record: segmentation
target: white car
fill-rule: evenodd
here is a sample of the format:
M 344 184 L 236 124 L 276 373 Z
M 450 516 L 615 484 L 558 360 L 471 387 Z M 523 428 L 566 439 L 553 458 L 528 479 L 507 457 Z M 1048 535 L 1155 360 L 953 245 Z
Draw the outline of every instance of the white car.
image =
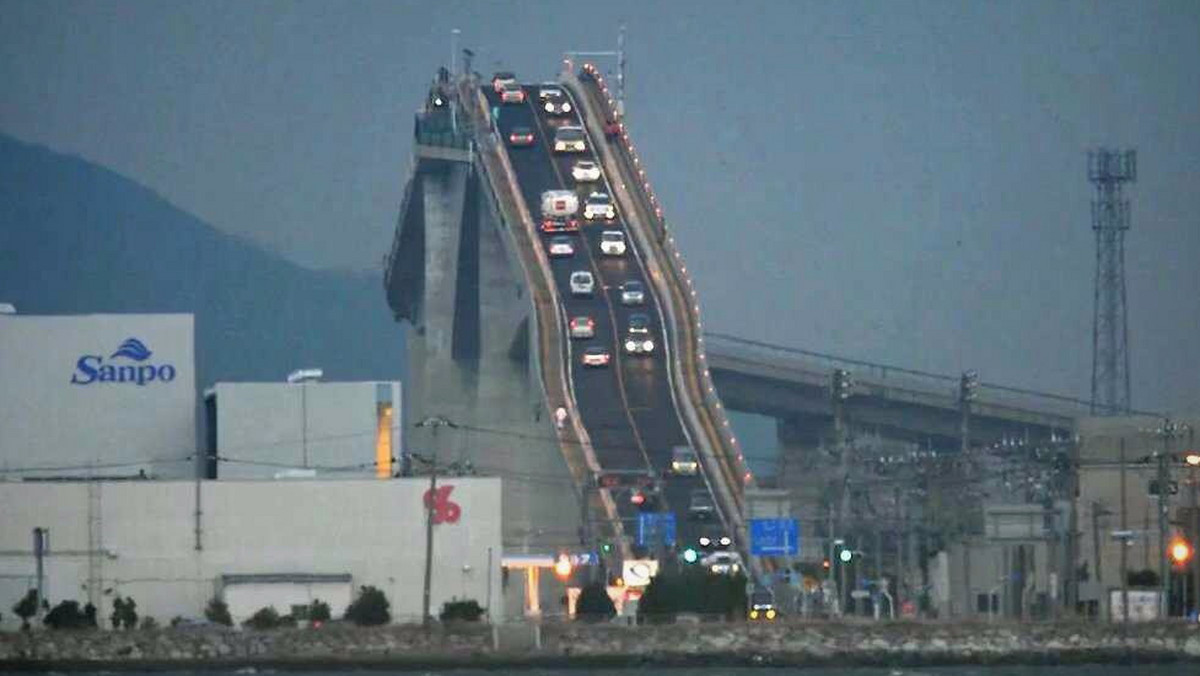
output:
M 615 207 L 610 196 L 605 193 L 599 192 L 593 192 L 587 198 L 585 203 L 583 215 L 586 220 L 595 220 L 599 219 L 608 220 L 613 220 L 616 215 Z
M 611 360 L 611 355 L 606 348 L 596 346 L 586 348 L 581 358 L 582 363 L 586 366 L 593 367 L 600 367 L 607 366 Z
M 504 84 L 500 90 L 500 96 L 501 102 L 506 104 L 515 103 L 524 103 L 526 95 L 524 90 L 518 83 L 513 82 Z
M 572 111 L 572 107 L 568 99 L 558 90 L 550 90 L 554 93 L 546 94 L 546 90 L 544 89 L 539 93 L 542 103 L 543 110 L 548 114 L 553 115 L 567 115 Z
M 549 256 L 554 257 L 568 257 L 573 256 L 575 252 L 575 248 L 571 238 L 566 236 L 555 236 L 550 239 L 548 247 Z
M 626 252 L 626 244 L 624 235 L 622 231 L 614 230 L 607 230 L 602 232 L 600 246 L 601 253 L 608 256 L 623 256 Z
M 585 271 L 574 271 L 569 278 L 569 285 L 572 294 L 576 296 L 590 296 L 594 293 L 595 287 L 595 281 L 591 272 Z
M 695 452 L 691 447 L 679 445 L 672 448 L 671 470 L 674 474 L 682 476 L 693 476 L 697 474 L 699 470 L 698 458 Z
M 735 552 L 719 551 L 711 554 L 701 559 L 701 565 L 708 569 L 712 573 L 717 574 L 734 575 L 741 571 L 742 567 L 742 561 L 739 554 Z
M 596 162 L 583 160 L 575 163 L 572 168 L 572 177 L 577 183 L 582 182 L 592 182 L 599 181 L 602 175 L 600 167 Z
M 586 136 L 582 127 L 578 126 L 563 126 L 556 129 L 554 140 L 554 152 L 586 152 Z
M 645 298 L 645 291 L 642 282 L 635 280 L 628 280 L 621 288 L 621 301 L 623 305 L 630 306 L 640 305 L 644 304 Z
M 538 95 L 539 101 L 544 102 L 552 98 L 560 97 L 564 94 L 561 89 L 555 86 L 548 86 L 544 85 L 539 88 Z
M 590 316 L 576 316 L 571 318 L 569 325 L 569 331 L 571 339 L 588 339 L 594 337 L 595 333 L 595 322 Z

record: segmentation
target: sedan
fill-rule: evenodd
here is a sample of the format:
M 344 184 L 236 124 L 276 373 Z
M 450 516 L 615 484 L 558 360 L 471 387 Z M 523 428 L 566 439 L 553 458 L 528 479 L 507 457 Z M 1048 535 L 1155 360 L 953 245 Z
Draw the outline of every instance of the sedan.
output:
M 601 180 L 601 170 L 599 166 L 595 161 L 577 161 L 572 168 L 572 177 L 577 182 L 592 182 Z
M 506 84 L 516 84 L 516 77 L 514 73 L 506 71 L 495 72 L 492 82 L 493 89 L 496 93 L 500 93 Z
M 624 348 L 627 354 L 636 355 L 648 355 L 652 353 L 655 347 L 654 342 L 648 335 L 637 335 L 631 334 L 626 337 L 624 344 Z
M 594 220 L 598 219 L 611 220 L 615 218 L 616 214 L 615 207 L 610 196 L 605 193 L 599 192 L 593 192 L 587 198 L 585 203 L 583 216 L 587 220 Z
M 588 339 L 594 337 L 595 333 L 595 322 L 590 316 L 577 316 L 570 319 L 569 326 L 569 334 L 572 339 Z
M 534 145 L 535 137 L 533 131 L 527 127 L 514 127 L 509 134 L 509 142 L 511 146 L 518 147 L 527 147 Z
M 549 256 L 554 257 L 568 257 L 573 256 L 575 252 L 575 248 L 571 238 L 566 236 L 555 236 L 550 239 L 548 247 Z
M 547 114 L 554 115 L 567 115 L 572 111 L 572 107 L 570 103 L 561 91 L 554 90 L 554 93 L 546 95 L 542 100 L 543 109 Z
M 639 280 L 628 280 L 621 288 L 621 301 L 623 305 L 631 306 L 642 305 L 645 299 L 645 294 L 644 285 Z
M 624 256 L 626 252 L 626 245 L 624 233 L 618 230 L 606 230 L 601 233 L 600 249 L 602 254 L 609 256 Z
M 591 273 L 587 271 L 574 271 L 569 278 L 569 285 L 572 294 L 576 296 L 590 296 L 594 293 L 595 281 Z
M 502 103 L 509 104 L 517 104 L 524 103 L 526 95 L 524 90 L 518 83 L 513 82 L 504 84 L 500 90 L 500 98 Z
M 579 228 L 578 221 L 574 218 L 566 216 L 548 216 L 543 219 L 541 225 L 542 231 L 547 233 L 564 232 L 577 232 Z
M 644 335 L 649 334 L 649 318 L 646 314 L 640 313 L 635 313 L 628 316 L 627 330 L 629 334 Z
M 589 367 L 603 367 L 608 365 L 611 360 L 611 355 L 605 347 L 594 346 L 585 349 L 581 359 L 582 364 Z

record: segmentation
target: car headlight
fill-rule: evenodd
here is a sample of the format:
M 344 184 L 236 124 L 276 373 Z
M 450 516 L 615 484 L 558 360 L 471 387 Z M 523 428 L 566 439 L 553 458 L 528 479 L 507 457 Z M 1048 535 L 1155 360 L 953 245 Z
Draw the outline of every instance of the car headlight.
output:
M 651 352 L 654 348 L 654 342 L 650 340 L 646 340 L 643 344 L 643 349 L 647 352 Z
M 552 112 L 553 108 L 554 107 L 550 104 L 548 103 L 544 105 L 544 109 L 547 113 Z
M 757 619 L 758 615 L 758 611 L 753 609 L 750 613 L 750 619 Z
M 774 619 L 776 616 L 776 611 L 773 609 L 768 609 L 765 614 L 766 618 L 770 620 L 770 619 Z
M 572 108 L 570 104 L 568 103 L 564 103 L 562 107 L 562 111 L 565 112 L 570 112 Z
M 637 346 L 636 341 L 627 341 L 625 344 L 626 349 L 631 352 L 636 350 Z

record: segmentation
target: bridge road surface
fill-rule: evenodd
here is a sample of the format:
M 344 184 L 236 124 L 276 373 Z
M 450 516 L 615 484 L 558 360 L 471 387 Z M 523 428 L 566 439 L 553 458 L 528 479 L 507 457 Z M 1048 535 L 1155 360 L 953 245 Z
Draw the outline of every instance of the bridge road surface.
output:
M 677 542 L 681 548 L 695 543 L 701 533 L 718 534 L 721 526 L 688 520 L 691 490 L 707 487 L 703 476 L 681 477 L 669 474 L 672 446 L 689 444 L 674 403 L 664 349 L 663 320 L 653 291 L 619 208 L 614 222 L 586 222 L 582 217 L 582 205 L 592 190 L 611 192 L 603 182 L 575 185 L 570 169 L 577 160 L 599 161 L 588 138 L 588 150 L 582 153 L 552 153 L 554 128 L 565 125 L 579 125 L 577 104 L 570 115 L 558 117 L 545 114 L 537 101 L 538 86 L 524 86 L 525 104 L 502 104 L 489 83 L 482 88 L 491 107 L 499 107 L 498 128 L 531 215 L 540 226 L 542 192 L 554 189 L 575 190 L 580 200 L 580 233 L 572 235 L 577 249 L 573 257 L 549 259 L 566 318 L 587 314 L 595 320 L 595 337 L 588 340 L 568 340 L 571 386 L 601 468 L 605 470 L 651 470 L 660 478 L 665 506 L 676 515 Z M 626 355 L 622 348 L 630 314 L 647 314 L 655 349 L 650 356 Z M 571 296 L 568 277 L 575 270 L 591 270 L 598 287 L 592 299 Z M 600 255 L 601 231 L 618 229 L 626 233 L 627 254 L 621 258 Z M 629 307 L 620 304 L 620 286 L 631 279 L 643 282 L 647 297 L 644 305 Z M 583 367 L 580 359 L 585 347 L 601 345 L 609 350 L 613 360 L 608 368 Z M 639 510 L 630 504 L 627 493 L 614 495 L 628 534 L 635 537 Z M 516 127 L 525 127 L 534 131 L 535 144 L 527 148 L 508 145 L 508 134 Z M 539 234 L 542 246 L 547 246 L 551 235 Z

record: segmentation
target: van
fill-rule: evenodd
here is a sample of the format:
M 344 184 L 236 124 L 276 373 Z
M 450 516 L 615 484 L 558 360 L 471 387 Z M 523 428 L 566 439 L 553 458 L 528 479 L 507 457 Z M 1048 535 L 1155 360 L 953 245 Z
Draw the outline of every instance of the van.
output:
M 572 217 L 579 211 L 579 197 L 571 190 L 549 190 L 542 193 L 542 200 L 541 209 L 543 218 L 562 217 Z

